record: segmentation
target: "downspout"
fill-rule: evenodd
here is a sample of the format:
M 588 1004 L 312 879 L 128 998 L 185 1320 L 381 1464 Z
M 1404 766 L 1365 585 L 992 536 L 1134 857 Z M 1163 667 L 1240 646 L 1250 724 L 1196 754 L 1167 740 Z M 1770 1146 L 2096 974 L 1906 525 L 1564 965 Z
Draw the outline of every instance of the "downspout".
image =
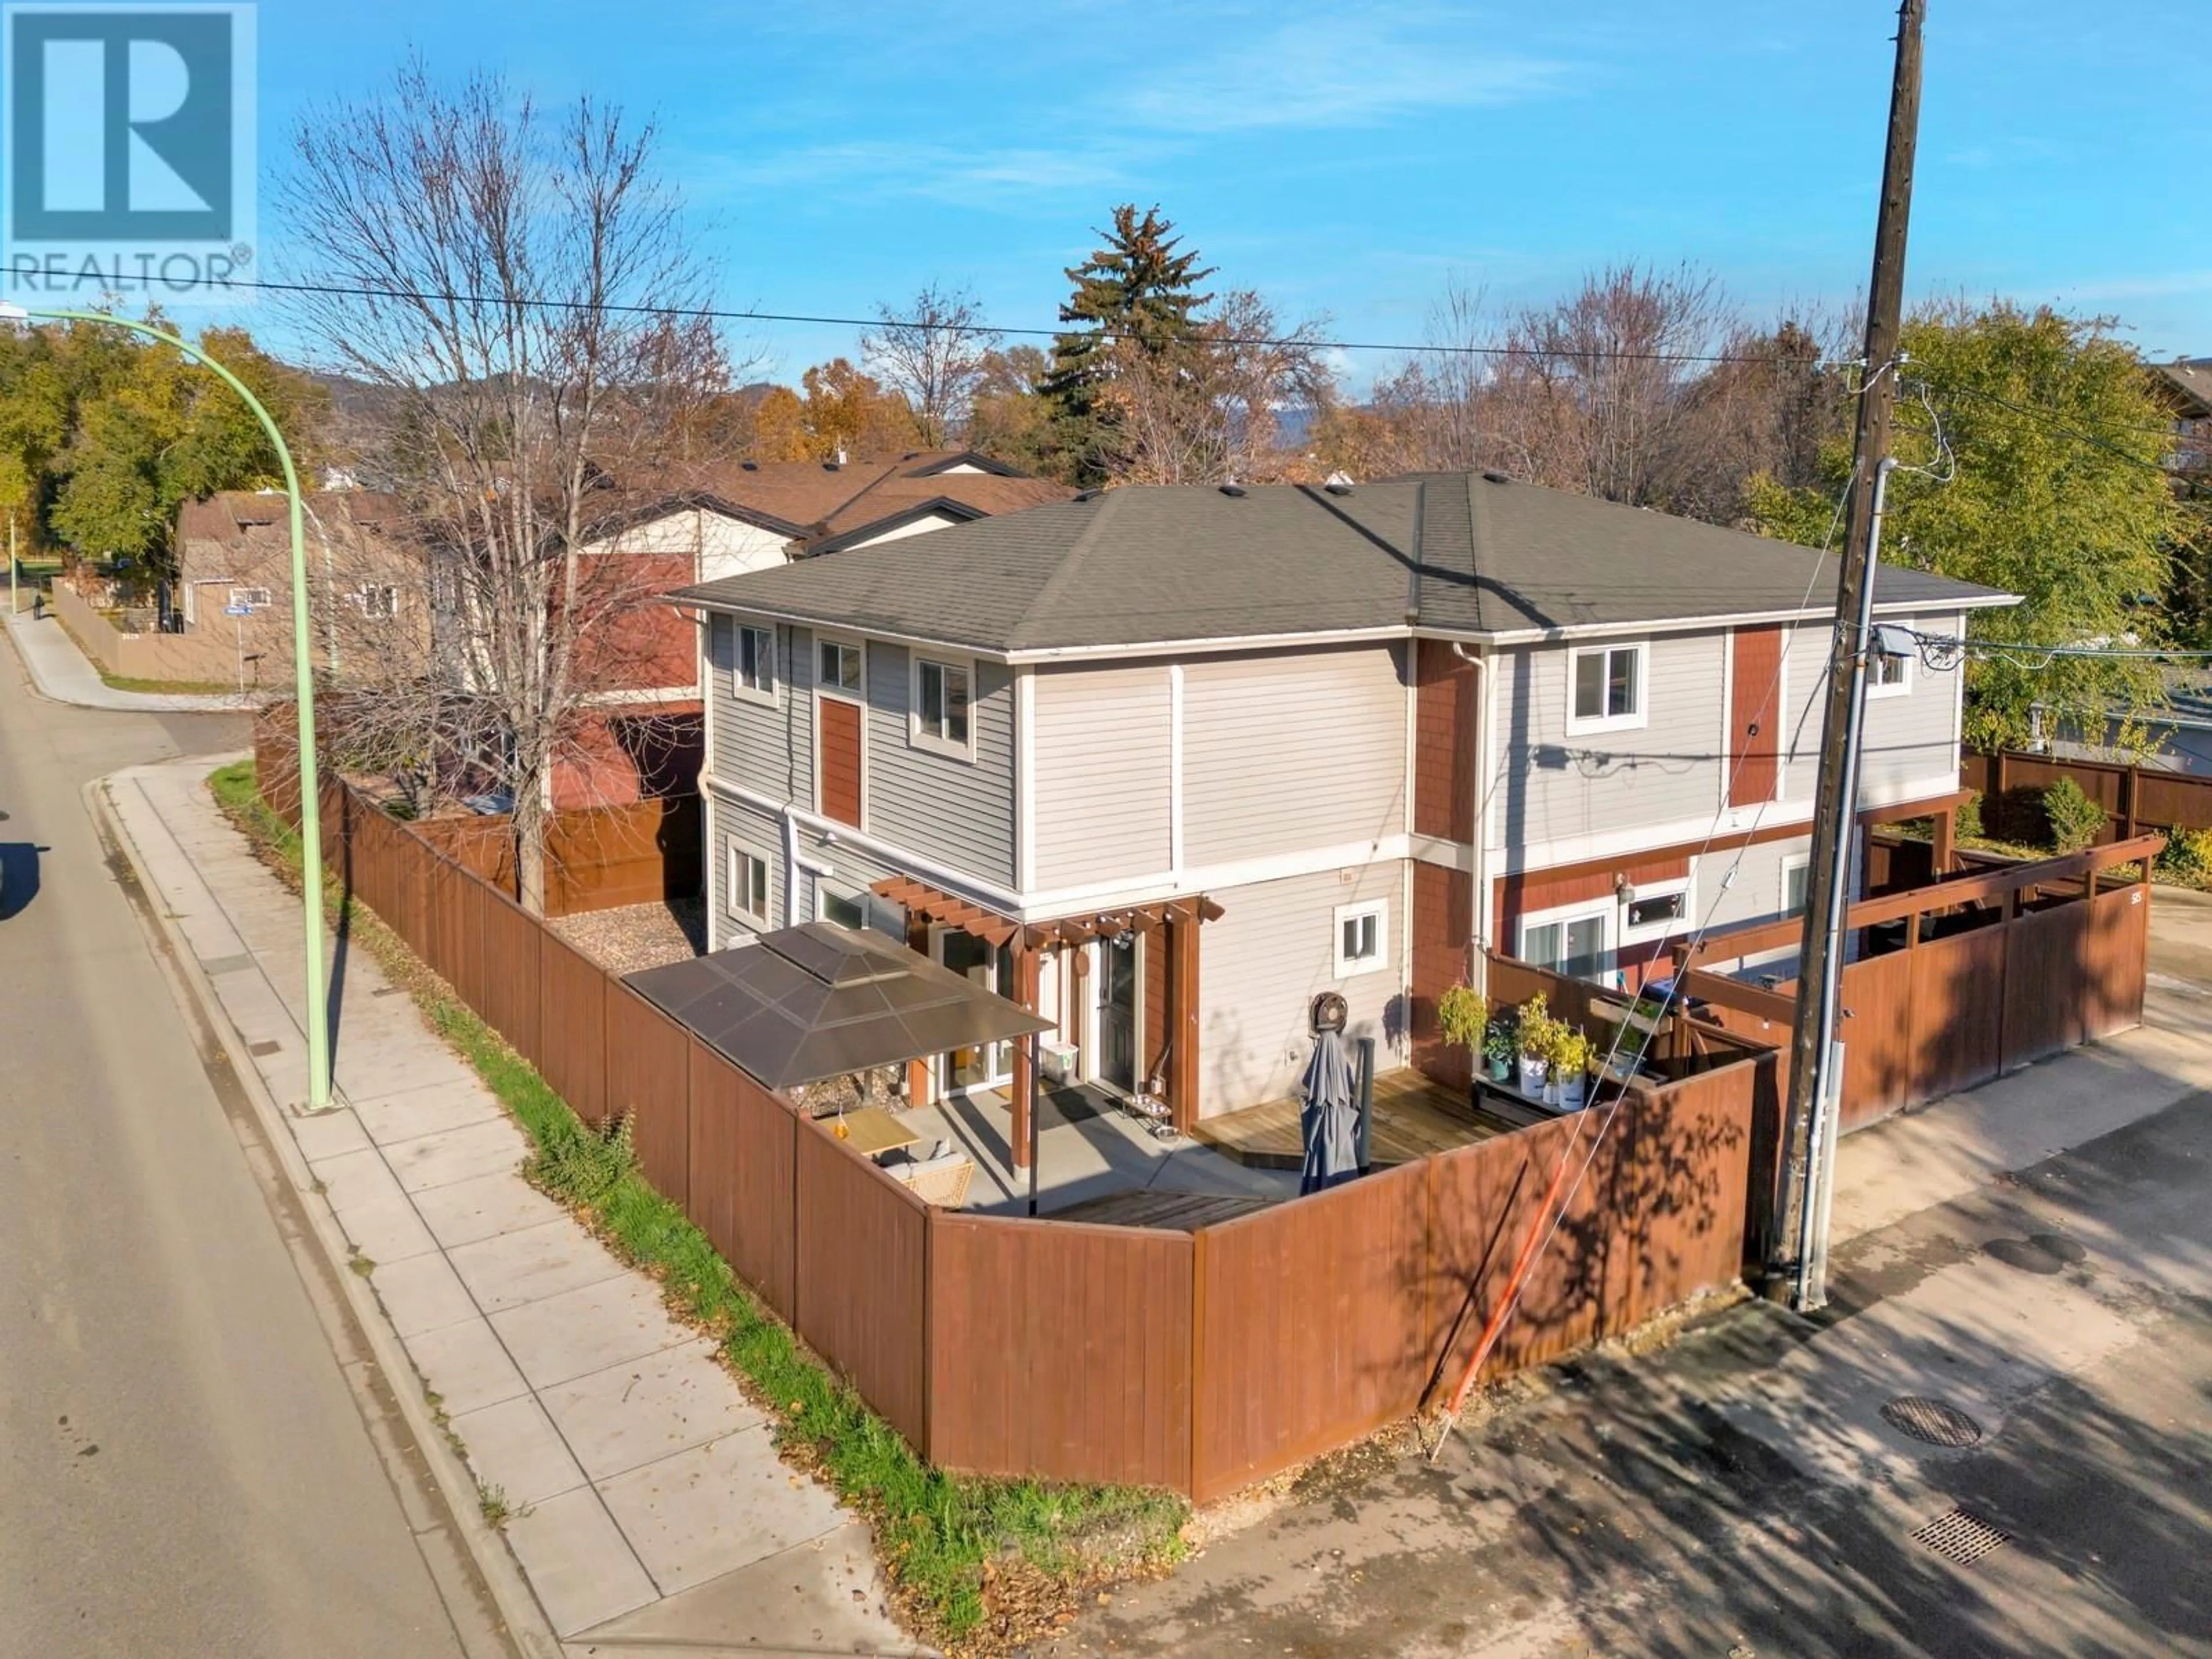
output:
M 1476 671 L 1474 698 L 1474 753 L 1470 850 L 1472 890 L 1469 942 L 1469 983 L 1480 993 L 1487 994 L 1487 945 L 1492 899 L 1488 864 L 1486 810 L 1490 763 L 1491 659 L 1487 654 L 1471 654 L 1462 642 L 1452 641 L 1453 654 Z

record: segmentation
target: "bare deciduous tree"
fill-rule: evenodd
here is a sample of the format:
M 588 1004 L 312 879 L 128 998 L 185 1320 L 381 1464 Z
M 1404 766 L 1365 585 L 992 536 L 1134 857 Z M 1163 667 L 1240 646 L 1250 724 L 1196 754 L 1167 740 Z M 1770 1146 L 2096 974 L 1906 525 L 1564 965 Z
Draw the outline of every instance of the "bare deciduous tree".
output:
M 513 801 L 519 896 L 534 912 L 544 903 L 546 824 L 555 769 L 600 709 L 640 684 L 640 656 L 659 653 L 658 629 L 637 624 L 657 586 L 652 561 L 624 554 L 625 484 L 653 477 L 728 375 L 718 337 L 697 313 L 706 291 L 676 204 L 653 174 L 653 134 L 587 98 L 551 117 L 484 74 L 449 90 L 414 64 L 379 99 L 321 110 L 301 124 L 284 211 L 305 258 L 295 319 L 332 368 L 382 388 L 389 406 L 385 470 L 435 558 L 436 647 L 427 671 L 365 700 L 436 777 L 452 770 L 489 780 Z
M 1114 472 L 1124 482 L 1160 484 L 1268 480 L 1286 475 L 1296 465 L 1279 447 L 1280 416 L 1293 408 L 1320 414 L 1334 402 L 1334 377 L 1321 342 L 1327 319 L 1310 319 L 1286 331 L 1266 301 L 1254 291 L 1238 290 L 1223 295 L 1189 342 L 1164 350 L 1127 340 L 1115 343 L 1101 398 L 1113 408 Z
M 869 370 L 908 402 L 927 447 L 941 447 L 965 425 L 973 397 L 986 379 L 988 355 L 998 346 L 1000 336 L 985 325 L 979 303 L 970 291 L 948 289 L 933 282 L 902 308 L 878 304 L 879 325 L 862 337 L 861 349 Z

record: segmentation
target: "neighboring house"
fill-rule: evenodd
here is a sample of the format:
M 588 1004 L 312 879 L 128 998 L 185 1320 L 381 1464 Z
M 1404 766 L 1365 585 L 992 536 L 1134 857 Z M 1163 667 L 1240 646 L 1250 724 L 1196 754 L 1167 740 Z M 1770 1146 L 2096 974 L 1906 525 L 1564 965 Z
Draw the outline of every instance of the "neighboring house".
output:
M 311 492 L 303 502 L 315 665 L 342 678 L 349 653 L 360 650 L 385 658 L 394 647 L 416 653 L 427 649 L 431 627 L 425 550 L 398 497 L 376 492 L 343 489 Z M 264 679 L 289 680 L 293 638 L 292 560 L 288 496 L 280 491 L 227 491 L 180 506 L 175 540 L 178 582 L 173 609 L 186 635 L 207 634 L 263 658 Z
M 1800 547 L 1493 477 L 1443 475 L 1352 487 L 1129 488 L 937 532 L 925 557 L 881 546 L 699 584 L 671 597 L 707 614 L 708 762 L 704 775 L 712 946 L 815 916 L 884 928 L 1056 1020 L 1059 1061 L 1077 1079 L 1164 1094 L 1179 1122 L 1290 1095 L 1308 1054 L 1312 999 L 1334 990 L 1389 1066 L 1449 1066 L 1427 1035 L 1436 995 L 1492 951 L 1594 976 L 1634 970 L 1670 935 L 1783 914 L 1801 904 L 1835 565 Z M 1907 659 L 1884 671 L 1868 703 L 1863 802 L 1883 821 L 1938 811 L 1958 792 L 1960 679 Z M 1948 633 L 2008 596 L 1905 568 L 1881 569 L 1877 614 Z M 965 1050 L 933 1067 L 936 1089 L 995 1088 L 1014 1075 L 1010 1054 Z
M 673 471 L 651 485 L 625 489 L 609 501 L 585 553 L 622 556 L 639 562 L 641 585 L 655 592 L 899 539 L 1019 508 L 1066 500 L 1073 492 L 971 451 L 916 452 L 881 462 L 720 462 Z M 696 629 L 675 613 L 657 606 L 641 612 L 607 648 L 620 671 L 599 674 L 599 701 L 624 710 L 587 730 L 579 743 L 583 755 L 562 766 L 553 783 L 556 806 L 581 806 L 633 800 L 696 773 L 700 709 Z M 641 768 L 637 732 L 656 732 L 653 752 L 665 756 L 671 744 L 691 757 L 687 764 Z
M 2212 471 L 2212 358 L 2196 358 L 2152 366 L 2154 391 L 2172 413 L 2177 442 L 2166 462 L 2177 472 L 2203 473 Z

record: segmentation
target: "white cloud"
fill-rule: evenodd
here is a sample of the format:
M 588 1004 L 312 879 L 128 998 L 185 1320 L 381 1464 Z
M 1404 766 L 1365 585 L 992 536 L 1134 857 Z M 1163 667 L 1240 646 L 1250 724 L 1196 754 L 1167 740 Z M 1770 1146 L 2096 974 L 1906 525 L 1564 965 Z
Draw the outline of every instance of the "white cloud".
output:
M 1261 129 L 1341 127 L 1374 125 L 1419 110 L 1504 105 L 1556 94 L 1567 87 L 1574 70 L 1565 62 L 1486 46 L 1467 37 L 1467 21 L 1429 13 L 1382 10 L 1297 19 L 1206 52 L 1194 37 L 1182 48 L 1197 55 L 1130 88 L 1116 102 L 1126 117 L 1154 130 L 1195 134 Z
M 922 196 L 962 204 L 987 205 L 1006 199 L 1074 190 L 1091 190 L 1120 183 L 1125 175 L 1120 157 L 1102 149 L 976 146 L 865 141 L 799 148 L 747 161 L 726 161 L 719 169 L 718 191 L 750 186 L 836 185 L 842 201 L 884 195 Z

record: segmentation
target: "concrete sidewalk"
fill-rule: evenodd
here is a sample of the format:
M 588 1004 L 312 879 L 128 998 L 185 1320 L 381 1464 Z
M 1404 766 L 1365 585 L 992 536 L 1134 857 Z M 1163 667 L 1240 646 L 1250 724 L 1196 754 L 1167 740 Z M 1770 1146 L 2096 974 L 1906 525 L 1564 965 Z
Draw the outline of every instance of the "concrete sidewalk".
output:
M 249 695 L 156 694 L 114 690 L 108 686 L 51 611 L 37 621 L 28 611 L 6 617 L 9 635 L 40 693 L 49 700 L 85 708 L 140 713 L 220 712 L 252 708 L 259 700 Z
M 204 787 L 206 757 L 116 773 L 101 785 L 109 814 L 217 1018 L 234 1029 L 278 1133 L 289 1135 L 434 1407 L 459 1439 L 478 1489 L 499 1493 L 513 1514 L 503 1531 L 546 1620 L 573 1652 L 921 1652 L 893 1623 L 866 1528 L 823 1488 L 781 1463 L 763 1418 L 713 1358 L 711 1343 L 672 1320 L 651 1278 L 623 1265 L 518 1173 L 528 1142 L 494 1097 L 367 956 L 337 943 L 332 993 L 338 1109 L 310 1119 L 297 1115 L 307 1079 L 301 1008 L 304 969 L 298 903 L 222 817 Z

